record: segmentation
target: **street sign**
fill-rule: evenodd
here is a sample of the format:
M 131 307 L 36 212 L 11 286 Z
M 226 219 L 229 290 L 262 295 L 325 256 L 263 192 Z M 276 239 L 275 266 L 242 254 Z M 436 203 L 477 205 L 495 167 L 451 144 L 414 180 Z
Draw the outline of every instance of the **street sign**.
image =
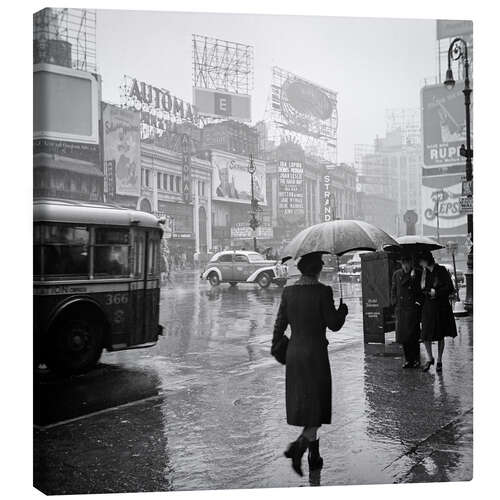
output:
M 473 182 L 472 180 L 466 181 L 468 180 L 463 180 L 462 183 L 462 196 L 472 196 L 473 194 Z
M 460 212 L 462 213 L 466 213 L 468 214 L 473 212 L 473 206 L 472 202 L 473 198 L 470 196 L 461 196 L 459 200 L 460 204 Z

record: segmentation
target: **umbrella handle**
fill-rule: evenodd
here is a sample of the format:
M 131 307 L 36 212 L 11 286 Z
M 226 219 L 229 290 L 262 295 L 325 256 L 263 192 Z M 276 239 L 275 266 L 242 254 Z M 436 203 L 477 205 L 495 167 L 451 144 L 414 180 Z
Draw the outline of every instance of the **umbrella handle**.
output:
M 340 274 L 340 264 L 339 257 L 340 256 L 336 255 L 337 261 L 337 274 L 339 283 L 340 293 L 340 303 L 342 303 L 343 299 L 342 286 Z

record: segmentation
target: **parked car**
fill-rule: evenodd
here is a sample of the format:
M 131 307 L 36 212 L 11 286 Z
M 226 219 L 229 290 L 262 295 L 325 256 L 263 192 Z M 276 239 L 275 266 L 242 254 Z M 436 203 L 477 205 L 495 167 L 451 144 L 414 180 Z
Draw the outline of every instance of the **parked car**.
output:
M 233 286 L 239 283 L 256 283 L 263 288 L 267 288 L 272 282 L 280 286 L 284 286 L 287 280 L 286 267 L 274 260 L 266 260 L 264 256 L 256 252 L 240 250 L 242 251 L 224 251 L 216 253 L 207 264 L 200 278 L 208 281 L 213 286 L 218 286 L 220 283 L 227 282 Z

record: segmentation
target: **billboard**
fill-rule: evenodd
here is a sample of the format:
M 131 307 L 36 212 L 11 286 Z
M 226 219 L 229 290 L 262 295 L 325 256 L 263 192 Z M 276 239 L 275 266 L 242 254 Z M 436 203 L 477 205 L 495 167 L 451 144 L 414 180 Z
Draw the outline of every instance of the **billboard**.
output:
M 242 240 L 251 239 L 254 237 L 254 231 L 250 227 L 248 223 L 243 222 L 239 222 L 231 226 L 231 239 L 240 239 Z M 273 239 L 273 229 L 270 223 L 264 223 L 257 227 L 255 234 L 256 239 Z
M 468 20 L 436 20 L 436 36 L 438 41 L 445 38 L 452 38 L 458 36 L 462 36 L 472 34 L 473 29 L 473 25 L 472 21 Z
M 60 66 L 42 63 L 34 65 L 33 80 L 33 97 L 34 101 L 33 116 L 33 133 L 34 139 L 60 140 L 79 143 L 99 144 L 98 121 L 98 105 L 99 82 L 97 77 L 89 73 Z
M 200 115 L 219 118 L 231 119 L 250 122 L 251 120 L 251 99 L 250 95 L 238 94 L 233 93 L 223 90 L 193 87 L 193 102 Z
M 286 160 L 280 160 L 278 166 L 278 208 L 279 218 L 284 222 L 291 224 L 299 224 L 304 222 L 305 215 L 304 198 L 304 167 L 302 162 Z
M 460 155 L 460 146 L 466 142 L 465 125 L 464 86 L 464 82 L 458 81 L 452 90 L 447 89 L 443 84 L 423 87 L 421 94 L 423 141 L 423 155 L 424 165 L 430 167 L 441 166 L 449 164 L 456 164 L 464 161 Z
M 223 151 L 213 150 L 212 155 L 213 180 L 212 187 L 212 199 L 220 201 L 228 201 L 251 204 L 251 176 L 248 171 L 249 159 L 248 157 L 236 155 Z M 261 205 L 266 205 L 266 177 L 265 164 L 262 160 L 254 159 L 254 165 L 256 169 L 254 176 L 254 196 Z
M 102 107 L 103 135 L 103 145 L 104 167 L 115 169 L 115 181 L 114 186 L 115 194 L 139 196 L 141 184 L 140 130 L 140 116 L 139 112 L 123 109 L 103 102 Z
M 437 238 L 439 223 L 439 234 L 441 241 L 446 241 L 446 238 L 466 237 L 467 231 L 467 218 L 465 213 L 461 211 L 460 202 L 462 195 L 462 175 L 427 176 L 422 178 L 422 213 L 423 235 Z
M 275 66 L 273 69 L 271 95 L 271 104 L 272 140 L 284 138 L 298 142 L 306 151 L 332 161 L 336 161 L 337 133 L 337 93 L 331 90 L 311 82 L 299 76 Z

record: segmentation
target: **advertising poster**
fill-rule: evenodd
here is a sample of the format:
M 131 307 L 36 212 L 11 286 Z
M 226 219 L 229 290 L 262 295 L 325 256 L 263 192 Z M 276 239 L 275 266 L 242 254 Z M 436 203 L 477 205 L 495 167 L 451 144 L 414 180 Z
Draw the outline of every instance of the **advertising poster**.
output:
M 423 234 L 436 239 L 439 225 L 439 234 L 441 241 L 446 241 L 446 238 L 466 237 L 467 233 L 467 218 L 465 213 L 460 210 L 460 201 L 462 194 L 462 175 L 447 175 L 445 176 L 431 176 L 423 177 L 422 194 L 422 210 Z
M 271 107 L 270 111 L 271 123 L 271 135 L 280 137 L 284 139 L 291 138 L 312 154 L 317 155 L 336 163 L 337 151 L 337 128 L 338 124 L 337 93 L 331 90 L 311 82 L 293 73 L 275 66 L 273 70 L 271 92 Z
M 295 161 L 280 160 L 278 168 L 278 212 L 282 221 L 289 224 L 299 224 L 303 222 L 305 217 L 304 198 L 304 172 L 303 163 Z
M 212 154 L 213 180 L 213 186 L 212 199 L 222 201 L 228 201 L 251 204 L 251 176 L 248 170 L 249 158 L 245 156 L 240 156 L 225 152 L 214 150 Z M 258 201 L 260 205 L 266 205 L 266 179 L 265 164 L 262 160 L 254 159 L 253 161 L 256 169 L 254 176 L 254 198 Z
M 231 226 L 231 238 L 234 239 L 242 239 L 240 240 L 252 239 L 254 235 L 254 231 L 250 228 L 249 224 L 244 222 L 240 222 L 235 224 Z M 256 239 L 264 239 L 264 240 L 273 238 L 273 229 L 270 223 L 263 223 L 262 225 L 258 226 L 255 232 Z
M 452 90 L 447 89 L 443 84 L 424 87 L 421 94 L 423 137 L 423 157 L 425 166 L 432 167 L 459 163 L 466 160 L 460 154 L 460 146 L 466 142 L 464 97 L 463 90 L 464 86 L 463 82 L 457 82 Z
M 102 116 L 103 126 L 104 165 L 114 165 L 115 173 L 115 186 L 116 194 L 123 195 L 134 195 L 139 196 L 141 183 L 140 146 L 140 117 L 138 112 L 123 109 L 103 102 Z
M 249 122 L 251 121 L 251 99 L 250 95 L 238 94 L 232 93 L 227 91 L 193 87 L 193 94 L 194 104 L 200 114 L 205 116 L 220 117 Z

